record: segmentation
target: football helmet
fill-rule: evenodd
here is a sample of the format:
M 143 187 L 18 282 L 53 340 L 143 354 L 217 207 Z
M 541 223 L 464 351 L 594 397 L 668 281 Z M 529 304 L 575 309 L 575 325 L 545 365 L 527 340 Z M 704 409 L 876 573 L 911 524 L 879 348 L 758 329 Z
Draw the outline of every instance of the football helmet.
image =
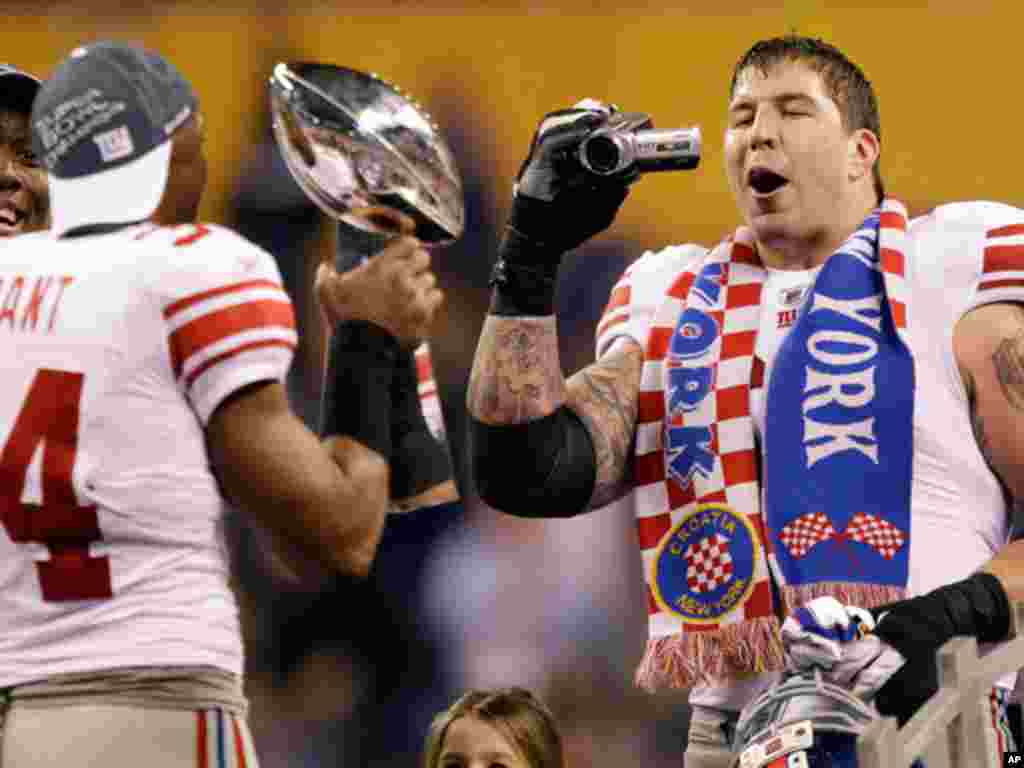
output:
M 810 670 L 789 676 L 767 690 L 745 707 L 737 723 L 733 745 L 734 759 L 733 768 L 857 768 L 856 742 L 858 737 L 872 721 L 880 717 L 877 710 L 839 685 L 826 681 L 819 670 Z

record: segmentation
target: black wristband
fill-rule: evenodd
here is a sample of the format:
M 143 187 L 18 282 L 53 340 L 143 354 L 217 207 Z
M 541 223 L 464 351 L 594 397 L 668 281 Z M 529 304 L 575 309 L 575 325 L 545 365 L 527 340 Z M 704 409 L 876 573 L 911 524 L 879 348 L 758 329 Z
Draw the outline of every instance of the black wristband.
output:
M 509 225 L 506 230 L 498 251 L 498 259 L 491 273 L 490 285 L 494 288 L 489 313 L 502 316 L 554 316 L 557 275 L 561 254 L 558 250 L 532 240 Z
M 394 336 L 380 326 L 364 321 L 349 321 L 338 324 L 331 340 L 329 362 L 323 401 L 322 436 L 346 435 L 362 443 L 390 461 L 391 456 L 391 431 L 392 381 L 400 346 Z
M 451 478 L 453 474 L 447 447 L 433 436 L 425 419 L 418 389 L 419 382 L 415 352 L 411 350 L 402 350 L 397 358 L 392 385 L 392 407 L 391 430 L 392 459 L 391 466 L 391 498 L 396 499 L 405 499 L 423 492 Z

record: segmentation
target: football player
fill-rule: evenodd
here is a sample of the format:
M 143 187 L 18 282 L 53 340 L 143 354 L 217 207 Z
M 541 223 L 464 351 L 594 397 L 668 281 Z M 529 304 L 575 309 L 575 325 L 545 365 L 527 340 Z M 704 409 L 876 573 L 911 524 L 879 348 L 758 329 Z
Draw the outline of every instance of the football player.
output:
M 616 130 L 617 116 L 607 106 L 591 102 L 550 114 L 540 125 L 517 180 L 509 223 L 492 277 L 492 304 L 478 346 L 469 388 L 475 484 L 489 505 L 522 516 L 569 516 L 625 498 L 634 511 L 645 574 L 649 638 L 636 678 L 644 688 L 688 688 L 693 712 L 685 761 L 689 768 L 720 768 L 729 764 L 728 735 L 744 705 L 777 680 L 784 664 L 780 622 L 816 597 L 829 596 L 879 615 L 875 634 L 906 661 L 878 691 L 878 710 L 905 723 L 937 687 L 935 652 L 954 635 L 969 635 L 987 644 L 1007 638 L 1011 601 L 1024 599 L 1024 544 L 1009 541 L 1011 510 L 1024 496 L 1024 279 L 1024 210 L 984 200 L 942 205 L 914 220 L 886 193 L 880 169 L 881 127 L 875 90 L 861 69 L 832 44 L 791 34 L 756 42 L 738 59 L 729 84 L 723 157 L 740 224 L 711 247 L 686 242 L 642 255 L 615 286 L 598 332 L 598 361 L 565 381 L 559 362 L 554 299 L 561 256 L 609 226 L 639 171 L 633 164 L 607 176 L 588 172 L 578 160 L 581 144 L 595 130 Z M 1005 738 L 1008 677 L 990 692 L 992 742 Z M 511 469 L 505 455 L 525 457 Z
M 48 223 L 48 200 L 45 171 L 41 168 L 32 149 L 29 121 L 32 104 L 41 83 L 37 78 L 10 65 L 0 63 L 0 238 L 45 228 Z
M 10 241 L 0 268 L 0 353 L 8 361 L 0 388 L 0 619 L 0 724 L 3 767 L 93 765 L 134 766 L 143 758 L 150 768 L 258 765 L 245 717 L 239 619 L 220 525 L 229 500 L 271 533 L 295 559 L 346 576 L 366 576 L 380 538 L 388 502 L 389 468 L 383 456 L 346 432 L 321 442 L 290 410 L 282 385 L 296 342 L 292 306 L 271 256 L 226 228 L 195 222 L 206 178 L 202 114 L 191 86 L 165 58 L 137 47 L 104 41 L 73 50 L 41 88 L 32 113 L 33 146 L 49 177 L 53 227 Z M 414 239 L 402 238 L 374 258 L 374 268 L 350 274 L 348 287 L 380 300 L 356 306 L 329 305 L 380 338 L 353 367 L 371 376 L 381 349 L 418 344 L 440 300 L 426 254 Z M 387 422 L 388 413 L 367 412 L 366 423 Z

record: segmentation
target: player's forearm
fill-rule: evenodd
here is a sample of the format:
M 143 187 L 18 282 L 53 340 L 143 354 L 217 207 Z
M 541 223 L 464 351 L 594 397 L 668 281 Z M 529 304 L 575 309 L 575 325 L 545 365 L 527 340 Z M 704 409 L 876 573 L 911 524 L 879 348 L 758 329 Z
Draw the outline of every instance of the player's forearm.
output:
M 590 508 L 599 508 L 621 496 L 628 488 L 630 451 L 637 421 L 640 374 L 643 360 L 639 346 L 631 342 L 620 342 L 620 346 L 596 362 L 572 376 L 567 383 L 567 406 L 575 412 L 587 429 L 593 445 L 596 476 Z
M 383 457 L 354 440 L 335 436 L 323 442 L 339 472 L 334 487 L 328 498 L 321 499 L 319 512 L 321 548 L 333 569 L 362 578 L 369 573 L 382 533 L 389 504 L 390 471 L 388 463 Z
M 481 423 L 494 425 L 517 424 L 549 416 L 565 403 L 567 395 L 559 358 L 555 316 L 531 316 L 517 317 L 488 315 L 480 337 L 469 382 L 467 401 L 468 412 Z

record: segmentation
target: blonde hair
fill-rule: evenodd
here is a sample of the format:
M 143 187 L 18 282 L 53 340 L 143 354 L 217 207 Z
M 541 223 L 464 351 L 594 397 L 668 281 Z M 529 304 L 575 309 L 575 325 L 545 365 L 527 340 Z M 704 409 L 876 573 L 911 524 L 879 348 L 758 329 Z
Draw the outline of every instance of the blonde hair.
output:
M 437 768 L 449 726 L 459 718 L 472 716 L 494 727 L 521 753 L 530 768 L 565 768 L 563 748 L 556 721 L 549 709 L 527 689 L 515 687 L 486 690 L 469 690 L 448 708 L 435 716 L 428 732 L 424 750 L 424 768 Z

